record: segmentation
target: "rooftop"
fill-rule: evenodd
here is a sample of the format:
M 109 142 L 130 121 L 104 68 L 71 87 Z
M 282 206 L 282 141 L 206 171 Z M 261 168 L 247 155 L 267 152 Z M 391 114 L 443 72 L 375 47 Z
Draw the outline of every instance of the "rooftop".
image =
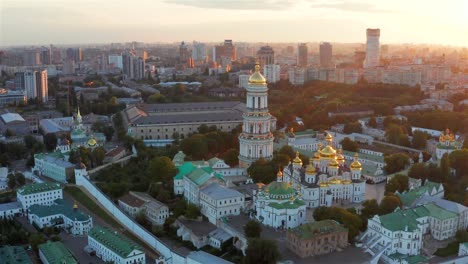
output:
M 295 209 L 300 207 L 301 206 L 305 205 L 304 201 L 302 200 L 296 199 L 292 202 L 288 201 L 280 203 L 274 202 L 268 204 L 268 206 L 272 207 L 276 209 Z
M 2 246 L 4 247 L 0 247 L 0 263 L 3 264 L 32 264 L 32 262 L 23 247 L 19 246 Z
M 127 238 L 120 235 L 116 232 L 114 232 L 108 229 L 103 227 L 95 226 L 90 231 L 88 235 L 102 244 L 106 247 L 114 252 L 118 255 L 125 258 L 129 256 L 134 250 L 142 251 L 141 247 Z
M 23 208 L 22 207 L 20 203 L 16 201 L 17 202 L 13 202 L 0 204 L 0 212 L 3 211 L 19 208 Z
M 226 101 L 222 102 L 202 102 L 180 103 L 154 104 L 145 104 L 139 105 L 139 108 L 149 113 L 154 112 L 172 112 L 195 111 L 217 110 L 226 109 L 230 109 L 238 106 L 242 106 L 244 103 L 237 101 Z
M 304 224 L 289 231 L 290 232 L 295 234 L 300 240 L 312 239 L 321 235 L 332 233 L 348 232 L 348 229 L 344 227 L 344 226 L 333 220 L 325 220 L 321 221 L 316 221 L 318 222 Z
M 66 168 L 70 168 L 75 166 L 74 165 L 66 159 L 66 158 L 61 152 L 57 151 L 56 152 L 50 153 L 41 153 L 34 155 L 35 158 L 40 159 L 46 161 L 44 162 L 52 163 L 60 167 Z
M 90 216 L 85 214 L 79 209 L 74 209 L 72 205 L 62 199 L 57 199 L 59 200 L 55 200 L 54 204 L 49 206 L 39 205 L 38 204 L 32 205 L 29 209 L 29 213 L 36 215 L 42 218 L 59 214 L 61 214 L 70 219 L 77 221 L 85 221 L 90 219 Z
M 25 122 L 25 121 L 22 116 L 17 113 L 5 113 L 1 115 L 1 117 L 4 123 L 8 123 L 16 121 L 17 122 Z
M 212 183 L 201 190 L 200 191 L 200 192 L 216 200 L 222 199 L 235 198 L 241 197 L 245 196 L 241 193 L 235 190 L 222 186 L 217 183 Z
M 22 195 L 26 195 L 56 190 L 62 189 L 60 185 L 56 183 L 52 183 L 44 182 L 42 183 L 28 184 L 17 190 L 17 194 L 18 193 Z
M 422 186 L 418 188 L 413 189 L 403 193 L 396 193 L 396 194 L 400 199 L 401 200 L 403 205 L 406 206 L 410 206 L 419 198 L 426 193 L 430 195 L 432 191 L 438 192 L 440 187 L 442 186 L 442 184 L 433 182 L 426 180 L 425 184 Z
M 187 219 L 183 217 L 180 217 L 177 221 L 188 229 L 195 235 L 200 237 L 203 236 L 207 236 L 212 232 L 217 229 L 217 227 L 211 223 L 206 221 L 199 221 L 195 220 Z
M 39 249 L 43 254 L 47 260 L 49 264 L 78 264 L 78 263 L 75 259 L 70 251 L 65 247 L 63 243 L 59 241 L 54 242 L 48 241 L 49 242 L 39 245 Z
M 136 207 L 138 208 L 142 206 L 145 202 L 145 201 L 138 198 L 131 194 L 127 194 L 123 196 L 118 200 L 132 207 Z
M 416 220 L 419 218 L 428 216 L 443 220 L 457 217 L 457 214 L 446 210 L 440 207 L 435 204 L 426 204 L 411 209 L 399 210 L 389 214 L 379 216 L 380 221 L 385 228 L 392 231 L 401 231 L 405 230 L 410 231 L 417 230 L 419 222 Z
M 187 256 L 187 259 L 191 259 L 194 260 L 199 263 L 222 264 L 232 264 L 232 262 L 227 261 L 219 257 L 215 256 L 203 251 L 194 251 Z
M 181 114 L 174 115 L 158 114 L 146 116 L 142 116 L 134 121 L 133 123 L 137 125 L 160 124 L 188 123 L 210 122 L 229 121 L 242 121 L 243 119 L 242 112 L 229 112 L 225 111 L 220 113 L 196 113 L 198 112 Z

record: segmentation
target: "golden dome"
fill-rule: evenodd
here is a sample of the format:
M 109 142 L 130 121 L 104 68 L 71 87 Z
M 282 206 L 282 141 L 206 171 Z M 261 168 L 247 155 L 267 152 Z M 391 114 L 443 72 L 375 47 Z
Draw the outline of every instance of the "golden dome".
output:
M 78 207 L 77 203 L 76 202 L 75 200 L 73 207 L 73 209 L 77 209 Z
M 336 160 L 339 162 L 344 162 L 345 160 L 344 156 L 342 154 L 342 149 L 338 149 L 337 151 Z
M 97 141 L 93 138 L 95 137 L 91 137 L 88 141 L 87 145 L 88 144 L 90 146 L 96 146 L 97 145 Z
M 320 160 L 320 156 L 319 152 L 315 152 L 314 156 L 314 160 Z
M 330 184 L 340 184 L 343 182 L 341 180 L 337 179 L 333 179 L 328 182 Z
M 261 65 L 257 64 L 255 66 L 255 72 L 249 77 L 248 82 L 254 84 L 266 84 L 266 80 L 264 76 L 260 73 L 260 66 Z
M 310 159 L 309 164 L 306 169 L 306 174 L 314 174 L 316 173 L 316 169 L 313 165 L 312 159 Z
M 277 175 L 277 177 L 283 177 L 283 173 L 282 173 L 281 169 L 279 169 Z
M 353 169 L 362 169 L 362 165 L 361 164 L 358 160 L 358 154 L 356 153 L 354 157 L 354 161 L 352 162 L 350 166 L 352 170 Z
M 82 118 L 81 117 L 80 111 L 78 106 L 77 115 L 76 117 L 78 118 Z
M 333 138 L 331 134 L 329 133 L 327 133 L 326 140 L 327 141 L 332 141 Z
M 293 161 L 293 164 L 301 165 L 302 167 L 302 161 L 299 156 L 299 152 L 297 150 L 296 155 L 296 156 Z
M 319 151 L 321 157 L 325 157 L 330 158 L 334 157 L 336 155 L 336 151 L 332 146 L 328 145 L 326 147 Z
M 332 167 L 337 168 L 339 167 L 339 164 L 336 159 L 331 159 L 331 160 L 328 165 L 330 166 L 328 167 Z

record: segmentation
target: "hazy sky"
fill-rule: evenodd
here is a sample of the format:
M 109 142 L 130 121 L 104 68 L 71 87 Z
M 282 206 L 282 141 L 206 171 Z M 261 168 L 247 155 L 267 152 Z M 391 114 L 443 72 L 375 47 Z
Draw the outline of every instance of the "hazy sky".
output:
M 365 42 L 365 29 L 379 27 L 381 31 L 381 43 L 429 43 L 468 46 L 468 0 L 277 0 L 76 0 L 0 0 L 0 45 L 66 44 L 79 43 L 102 43 L 136 41 L 155 42 L 191 41 L 193 40 L 222 42 L 224 38 L 236 41 L 269 42 L 297 42 L 320 41 L 343 42 Z

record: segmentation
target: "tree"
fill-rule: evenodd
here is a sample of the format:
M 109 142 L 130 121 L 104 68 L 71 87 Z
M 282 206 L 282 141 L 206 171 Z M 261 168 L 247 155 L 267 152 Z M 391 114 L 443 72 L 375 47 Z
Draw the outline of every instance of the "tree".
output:
M 254 220 L 250 220 L 244 227 L 244 232 L 247 238 L 259 238 L 262 231 L 262 227 L 261 227 L 260 223 Z
M 163 94 L 157 93 L 154 94 L 148 97 L 147 102 L 150 103 L 163 103 L 167 102 L 167 101 L 166 97 Z
M 267 184 L 275 180 L 276 179 L 276 175 L 278 168 L 273 167 L 271 162 L 269 162 L 263 158 L 260 158 L 250 166 L 247 170 L 248 173 L 253 180 L 254 182 Z
M 394 144 L 405 146 L 410 146 L 409 142 L 408 137 L 404 132 L 403 128 L 399 125 L 393 123 L 389 125 L 388 126 L 386 130 L 385 136 L 388 142 Z
M 423 163 L 415 163 L 410 169 L 408 173 L 409 178 L 422 179 L 424 180 L 428 178 L 429 174 L 429 170 L 427 166 Z
M 44 136 L 44 143 L 48 151 L 54 151 L 57 145 L 57 138 L 55 134 L 53 133 L 49 133 Z
M 459 177 L 463 176 L 468 174 L 468 149 L 460 149 L 462 150 L 457 150 L 450 153 L 449 157 L 451 169 L 452 168 L 456 170 L 456 175 Z
M 6 138 L 10 137 L 15 136 L 15 135 L 14 131 L 13 131 L 9 129 L 7 129 L 5 133 L 5 137 L 8 137 Z
M 148 172 L 150 181 L 163 182 L 167 182 L 171 180 L 173 176 L 175 176 L 176 172 L 176 168 L 172 162 L 168 157 L 163 156 L 161 157 L 156 157 L 150 160 L 148 167 Z
M 238 158 L 239 154 L 239 152 L 237 149 L 233 148 L 232 148 L 228 150 L 222 155 L 222 158 L 225 162 L 227 164 L 230 166 L 236 166 L 239 162 Z
M 343 132 L 347 134 L 356 133 L 360 133 L 362 132 L 362 128 L 361 124 L 357 121 L 353 122 L 345 124 L 343 131 Z
M 296 155 L 296 153 L 292 147 L 288 145 L 286 145 L 280 148 L 282 149 L 279 150 L 279 154 L 283 154 L 288 156 L 290 160 L 291 159 L 294 159 Z
M 373 115 L 369 120 L 368 125 L 373 128 L 376 128 L 377 126 L 377 122 L 375 117 Z
M 391 195 L 384 197 L 379 207 L 379 215 L 384 215 L 393 212 L 397 207 L 401 207 L 402 204 L 400 200 L 397 196 Z
M 440 182 L 447 182 L 447 180 L 450 175 L 450 161 L 449 154 L 445 153 L 442 157 L 441 159 L 440 166 Z
M 405 175 L 399 174 L 397 174 L 390 179 L 385 187 L 385 194 L 394 193 L 397 191 L 401 193 L 402 192 L 407 191 L 409 188 L 409 177 Z
M 196 205 L 192 204 L 188 204 L 187 209 L 185 215 L 187 218 L 191 219 L 195 219 L 201 216 L 200 210 Z
M 347 137 L 345 137 L 340 143 L 343 149 L 343 150 L 355 152 L 358 152 L 358 147 L 359 147 L 358 143 L 354 141 Z
M 41 233 L 33 233 L 29 238 L 29 243 L 35 251 L 36 249 L 37 251 L 38 245 L 42 244 L 46 242 L 46 240 L 43 234 Z
M 20 174 L 19 172 L 15 174 L 15 177 L 16 181 L 19 186 L 23 186 L 24 185 L 26 181 L 25 177 L 21 172 Z
M 95 166 L 99 166 L 102 165 L 105 157 L 106 152 L 105 151 L 103 147 L 98 147 L 93 150 L 92 149 L 91 156 Z
M 412 144 L 413 148 L 420 149 L 422 149 L 426 147 L 428 135 L 424 132 L 419 130 L 417 130 L 413 132 Z
M 362 219 L 356 213 L 343 208 L 337 207 L 319 207 L 314 210 L 313 216 L 316 221 L 331 219 L 339 222 L 343 224 L 348 230 L 348 239 L 351 243 L 360 232 L 360 230 L 364 227 Z
M 9 189 L 14 189 L 16 185 L 16 180 L 14 175 L 13 174 L 9 174 L 11 175 L 8 175 L 8 184 L 7 182 Z
M 365 200 L 363 203 L 363 208 L 361 211 L 363 216 L 367 217 L 365 218 L 370 218 L 379 213 L 379 206 L 377 202 L 377 200 L 373 199 L 370 200 Z
M 391 174 L 405 169 L 410 164 L 410 160 L 408 155 L 404 153 L 398 153 L 390 155 L 389 155 L 384 158 L 385 162 L 384 170 L 387 174 Z
M 198 127 L 198 132 L 201 134 L 205 134 L 209 132 L 209 129 L 207 125 L 205 124 L 203 124 Z
M 244 259 L 246 264 L 276 264 L 281 257 L 277 246 L 276 241 L 270 240 L 265 240 L 258 238 L 253 238 L 248 240 L 248 247 L 246 251 L 246 255 Z

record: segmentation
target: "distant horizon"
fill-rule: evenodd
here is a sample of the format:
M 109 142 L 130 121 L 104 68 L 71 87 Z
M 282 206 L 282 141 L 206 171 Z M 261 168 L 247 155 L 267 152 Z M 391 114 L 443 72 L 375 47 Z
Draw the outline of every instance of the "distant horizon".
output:
M 439 45 L 457 47 L 468 47 L 468 1 L 460 0 L 450 0 L 443 3 L 437 0 L 395 0 L 390 2 L 382 0 L 254 0 L 223 1 L 219 0 L 136 0 L 131 2 L 126 0 L 115 0 L 111 2 L 94 0 L 3 0 L 0 6 L 0 47 L 48 45 L 76 45 L 137 42 L 152 43 L 176 43 L 184 40 L 217 43 L 232 38 L 235 42 L 280 43 L 318 42 L 325 41 L 335 43 L 366 43 L 366 28 L 381 28 L 381 44 L 392 44 Z

